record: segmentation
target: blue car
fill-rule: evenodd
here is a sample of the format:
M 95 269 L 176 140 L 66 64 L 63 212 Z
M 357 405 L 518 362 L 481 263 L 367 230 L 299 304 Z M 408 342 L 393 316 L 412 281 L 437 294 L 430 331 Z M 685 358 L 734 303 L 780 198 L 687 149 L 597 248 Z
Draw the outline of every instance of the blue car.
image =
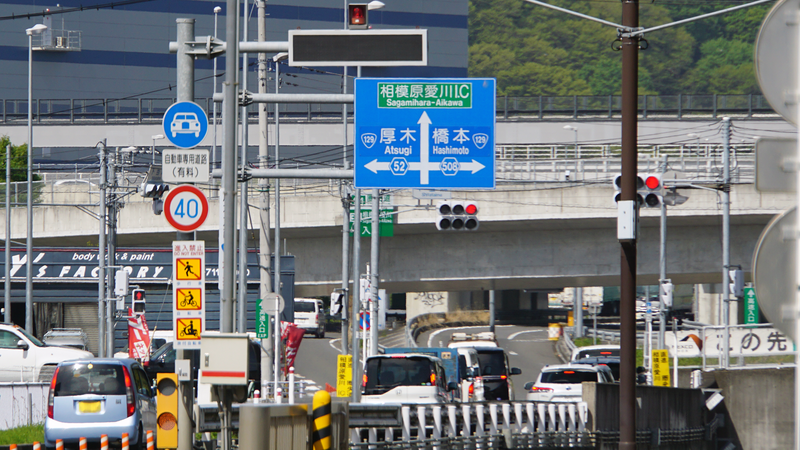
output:
M 77 444 L 82 436 L 90 443 L 99 443 L 102 435 L 107 435 L 110 446 L 121 442 L 123 432 L 128 434 L 130 448 L 138 450 L 145 448 L 146 430 L 156 430 L 156 395 L 145 372 L 139 363 L 132 359 L 88 359 L 62 362 L 57 367 L 50 386 L 47 415 L 44 426 L 45 444 L 47 449 L 55 448 L 56 440 L 61 438 L 65 445 Z

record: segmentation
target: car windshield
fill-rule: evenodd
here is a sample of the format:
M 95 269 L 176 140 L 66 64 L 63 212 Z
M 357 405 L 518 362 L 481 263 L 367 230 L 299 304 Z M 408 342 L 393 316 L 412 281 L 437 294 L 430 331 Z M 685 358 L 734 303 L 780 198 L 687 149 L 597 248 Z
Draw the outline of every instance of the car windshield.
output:
M 493 350 L 485 350 L 483 351 L 479 350 L 478 355 L 481 371 L 481 375 L 493 375 L 495 376 L 506 375 L 505 355 L 503 351 Z
M 578 384 L 584 382 L 598 382 L 598 376 L 596 372 L 565 369 L 563 370 L 543 372 L 541 375 L 540 383 L 561 384 Z
M 435 369 L 434 365 L 430 359 L 422 357 L 397 357 L 385 358 L 371 358 L 367 362 L 366 373 L 367 377 L 364 395 L 380 395 L 398 386 L 431 386 Z
M 171 342 L 165 344 L 155 351 L 151 356 L 151 360 L 158 360 L 163 357 L 162 362 L 169 362 L 175 360 L 175 353 L 173 350 L 173 346 Z M 171 359 L 169 353 L 169 352 L 171 352 Z
M 41 347 L 46 346 L 46 344 L 41 341 L 27 332 L 25 329 L 21 328 L 16 328 L 16 330 L 20 332 L 24 335 L 35 345 Z
M 107 395 L 125 395 L 125 379 L 122 366 L 118 364 L 110 364 L 86 362 L 66 364 L 59 367 L 54 392 L 54 396 L 72 396 L 88 394 Z
M 306 313 L 311 312 L 311 313 L 315 312 L 315 303 L 313 302 L 295 302 L 294 305 L 295 312 L 301 312 Z

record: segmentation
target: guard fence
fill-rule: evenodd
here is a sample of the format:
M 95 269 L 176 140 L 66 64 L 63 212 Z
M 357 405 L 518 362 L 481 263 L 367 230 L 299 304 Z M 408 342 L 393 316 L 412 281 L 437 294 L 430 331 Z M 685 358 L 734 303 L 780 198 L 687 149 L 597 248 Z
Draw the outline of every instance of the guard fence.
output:
M 158 98 L 140 98 L 48 99 L 36 99 L 33 104 L 33 116 L 36 123 L 160 123 L 167 109 L 175 102 L 176 98 L 162 97 Z M 761 95 L 752 94 L 738 95 L 710 95 L 678 94 L 674 95 L 641 95 L 638 99 L 638 114 L 641 119 L 705 119 L 725 116 L 741 118 L 780 118 Z M 498 96 L 496 100 L 497 120 L 617 119 L 621 117 L 621 95 L 598 96 L 570 95 L 566 96 Z M 341 120 L 342 110 L 341 105 L 331 104 L 301 104 L 280 104 L 279 109 L 282 121 Z M 11 124 L 27 122 L 28 104 L 27 99 L 0 99 L 0 123 Z M 194 100 L 207 111 L 213 111 L 213 101 L 209 96 Z M 247 105 L 248 118 L 252 123 L 258 120 L 258 105 Z M 352 116 L 352 105 L 348 105 L 348 114 Z M 221 122 L 221 115 L 216 119 Z

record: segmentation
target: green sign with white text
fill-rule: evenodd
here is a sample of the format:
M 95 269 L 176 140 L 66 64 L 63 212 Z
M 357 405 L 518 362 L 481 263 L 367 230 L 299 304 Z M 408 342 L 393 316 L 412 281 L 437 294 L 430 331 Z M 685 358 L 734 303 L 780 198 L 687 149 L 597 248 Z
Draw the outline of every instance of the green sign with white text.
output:
M 744 288 L 744 324 L 756 324 L 760 323 L 759 310 L 755 290 L 753 287 Z
M 256 337 L 259 339 L 265 339 L 269 337 L 269 316 L 266 312 L 262 307 L 262 299 L 258 299 L 256 305 Z

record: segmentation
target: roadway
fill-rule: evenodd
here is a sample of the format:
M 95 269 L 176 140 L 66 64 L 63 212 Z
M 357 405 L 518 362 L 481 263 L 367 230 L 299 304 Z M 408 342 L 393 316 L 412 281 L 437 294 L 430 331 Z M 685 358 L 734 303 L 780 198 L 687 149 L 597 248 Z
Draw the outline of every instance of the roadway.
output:
M 495 332 L 500 346 L 507 351 L 511 367 L 519 367 L 523 373 L 513 378 L 515 395 L 518 400 L 524 400 L 526 395 L 523 386 L 528 381 L 533 381 L 545 365 L 561 363 L 555 354 L 553 342 L 548 340 L 547 328 L 515 325 L 496 325 Z M 310 393 L 318 389 L 324 389 L 326 383 L 336 386 L 336 361 L 341 348 L 341 333 L 326 332 L 326 338 L 316 339 L 307 334 L 303 339 L 295 361 L 295 374 L 311 382 Z M 417 346 L 446 346 L 453 332 L 475 333 L 488 330 L 488 326 L 470 326 L 438 329 L 421 333 L 417 340 Z M 389 347 L 405 347 L 405 328 L 399 328 L 388 332 L 380 338 L 380 344 Z

